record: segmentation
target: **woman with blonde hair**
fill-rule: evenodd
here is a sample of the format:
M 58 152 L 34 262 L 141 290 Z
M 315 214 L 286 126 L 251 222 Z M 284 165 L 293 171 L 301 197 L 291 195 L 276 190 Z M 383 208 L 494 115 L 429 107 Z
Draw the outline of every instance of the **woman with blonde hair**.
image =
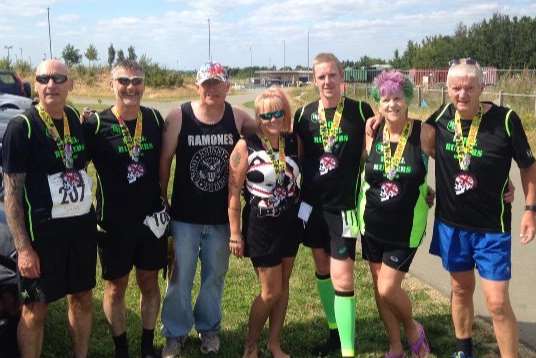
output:
M 289 102 L 283 91 L 278 88 L 270 88 L 258 96 L 255 101 L 256 119 L 259 125 L 257 133 L 239 140 L 230 156 L 229 187 L 229 218 L 231 233 L 229 248 L 236 257 L 249 256 L 261 285 L 261 291 L 252 304 L 249 317 L 248 330 L 243 357 L 254 358 L 258 356 L 258 340 L 265 322 L 269 319 L 270 325 L 268 348 L 274 357 L 281 358 L 290 357 L 281 349 L 280 334 L 284 321 L 289 297 L 289 282 L 294 260 L 299 244 L 299 230 L 297 214 L 301 175 L 298 160 L 298 139 L 291 133 L 291 116 Z M 243 190 L 245 202 L 241 218 L 241 194 Z

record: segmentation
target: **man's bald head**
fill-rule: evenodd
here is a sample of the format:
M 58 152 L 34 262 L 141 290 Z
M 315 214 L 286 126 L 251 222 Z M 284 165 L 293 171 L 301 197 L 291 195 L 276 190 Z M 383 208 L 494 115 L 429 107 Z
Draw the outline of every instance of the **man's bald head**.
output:
M 36 71 L 36 75 L 51 74 L 58 74 L 69 75 L 69 70 L 66 64 L 61 61 L 57 59 L 49 59 L 43 61 L 37 66 Z

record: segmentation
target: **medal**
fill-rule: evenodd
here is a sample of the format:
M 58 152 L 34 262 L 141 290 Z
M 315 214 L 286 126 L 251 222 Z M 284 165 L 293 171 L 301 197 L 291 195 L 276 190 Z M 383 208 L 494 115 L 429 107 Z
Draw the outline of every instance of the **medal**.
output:
M 380 189 L 380 202 L 384 202 L 398 196 L 400 192 L 400 189 L 397 183 L 393 181 L 389 180 L 382 183 L 381 182 Z
M 399 141 L 397 144 L 394 155 L 391 154 L 390 133 L 389 122 L 386 122 L 383 129 L 382 146 L 383 153 L 384 171 L 384 176 L 390 181 L 394 180 L 400 163 L 402 159 L 404 150 L 408 140 L 410 134 L 412 130 L 413 122 L 412 120 L 408 120 L 405 124 L 402 131 Z
M 284 138 L 280 135 L 278 139 L 278 143 L 279 147 L 278 152 L 279 156 L 278 160 L 276 160 L 273 148 L 269 140 L 263 135 L 261 135 L 261 140 L 266 152 L 269 157 L 271 161 L 275 171 L 277 184 L 281 185 L 284 180 L 286 166 L 285 149 L 285 143 Z
M 336 140 L 338 134 L 344 108 L 344 97 L 341 98 L 336 108 L 332 123 L 330 128 L 328 130 L 327 121 L 325 115 L 325 110 L 323 105 L 322 100 L 319 100 L 318 109 L 319 120 L 320 130 L 320 134 L 322 141 L 324 152 L 331 153 Z
M 141 155 L 141 146 L 143 125 L 142 123 L 143 119 L 141 111 L 138 111 L 136 119 L 136 124 L 134 136 L 133 138 L 124 120 L 115 107 L 112 107 L 112 111 L 117 119 L 121 129 L 123 142 L 127 148 L 131 161 L 127 168 L 127 180 L 129 184 L 133 183 L 139 178 L 143 176 L 145 171 L 144 166 L 139 162 Z
M 461 172 L 456 175 L 454 185 L 455 195 L 461 195 L 467 192 L 476 188 L 477 186 L 477 181 L 476 177 L 472 174 L 468 172 Z
M 61 157 L 66 169 L 72 169 L 74 165 L 73 155 L 72 148 L 72 140 L 70 132 L 70 128 L 67 116 L 65 112 L 63 112 L 63 132 L 64 136 L 62 140 L 59 134 L 52 118 L 48 112 L 39 104 L 35 106 L 39 116 L 44 123 L 50 135 L 56 143 L 58 149 Z
M 334 155 L 329 153 L 325 153 L 320 157 L 319 168 L 319 172 L 321 176 L 326 174 L 334 170 L 338 167 L 338 158 Z
M 454 120 L 455 124 L 455 132 L 453 140 L 454 140 L 456 152 L 456 157 L 458 161 L 460 169 L 463 171 L 469 170 L 471 159 L 471 154 L 477 142 L 477 136 L 483 113 L 483 109 L 481 105 L 479 112 L 473 117 L 468 135 L 466 140 L 464 141 L 460 113 L 456 111 Z
M 144 165 L 140 163 L 133 162 L 128 165 L 127 170 L 127 179 L 129 184 L 130 184 L 134 183 L 137 179 L 142 177 L 144 174 L 145 170 Z

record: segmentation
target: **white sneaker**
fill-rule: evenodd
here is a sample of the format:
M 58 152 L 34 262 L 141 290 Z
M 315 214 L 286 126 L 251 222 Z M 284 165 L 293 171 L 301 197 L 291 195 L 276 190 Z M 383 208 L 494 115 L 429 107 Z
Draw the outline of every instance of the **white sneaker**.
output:
M 212 353 L 218 353 L 220 348 L 220 339 L 217 332 L 209 332 L 207 333 L 200 333 L 199 336 L 201 340 L 201 344 L 200 349 L 201 353 L 205 354 Z
M 178 358 L 180 355 L 183 348 L 184 348 L 185 339 L 184 335 L 180 337 L 167 337 L 165 346 L 162 351 L 161 357 L 164 358 Z

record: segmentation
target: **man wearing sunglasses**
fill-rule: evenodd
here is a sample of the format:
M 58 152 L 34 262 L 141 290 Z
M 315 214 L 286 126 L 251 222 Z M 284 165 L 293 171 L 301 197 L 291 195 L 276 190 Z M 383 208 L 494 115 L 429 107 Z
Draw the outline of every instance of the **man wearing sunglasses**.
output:
M 437 198 L 436 215 L 430 253 L 441 257 L 443 266 L 450 273 L 452 290 L 451 307 L 457 346 L 453 357 L 460 358 L 472 357 L 472 328 L 474 317 L 473 297 L 475 286 L 475 266 L 481 278 L 481 285 L 492 319 L 501 357 L 518 357 L 518 330 L 515 316 L 510 303 L 508 289 L 511 276 L 511 205 L 503 202 L 512 159 L 518 163 L 525 194 L 526 209 L 521 220 L 521 243 L 526 244 L 533 240 L 535 232 L 536 190 L 536 168 L 535 161 L 520 119 L 512 109 L 479 100 L 483 90 L 483 73 L 477 62 L 472 59 L 452 60 L 447 79 L 447 84 L 450 103 L 442 106 L 427 119 L 422 131 L 423 149 L 435 157 L 436 188 Z
M 166 337 L 166 345 L 162 355 L 167 358 L 178 357 L 186 337 L 194 325 L 201 337 L 201 353 L 218 353 L 220 345 L 219 334 L 221 318 L 221 301 L 225 275 L 228 269 L 229 251 L 228 247 L 230 232 L 227 213 L 229 156 L 241 133 L 256 131 L 256 122 L 243 111 L 232 107 L 225 100 L 230 86 L 226 69 L 219 63 L 207 63 L 198 70 L 196 80 L 198 100 L 183 104 L 168 114 L 163 136 L 160 175 L 161 195 L 166 198 L 172 158 L 176 155 L 176 160 L 171 207 L 172 224 L 171 229 L 174 238 L 175 254 L 175 268 L 171 275 L 162 308 L 163 333 Z M 193 311 L 191 293 L 198 257 L 201 261 L 201 287 Z
M 367 103 L 343 97 L 343 68 L 339 60 L 332 53 L 321 53 L 315 57 L 313 67 L 314 82 L 319 92 L 320 99 L 297 110 L 294 119 L 294 130 L 303 143 L 303 199 L 299 214 L 305 225 L 304 244 L 311 248 L 315 264 L 317 286 L 330 331 L 328 341 L 313 348 L 313 356 L 323 356 L 340 349 L 343 357 L 353 357 L 355 353 L 355 300 L 353 272 L 354 268 L 357 232 L 356 204 L 359 191 L 360 160 L 363 148 L 365 120 L 375 114 Z
M 95 213 L 91 204 L 92 197 L 91 180 L 85 171 L 87 159 L 86 145 L 78 112 L 66 104 L 66 99 L 73 85 L 66 66 L 58 60 L 46 60 L 36 68 L 35 89 L 39 98 L 39 103 L 11 121 L 7 127 L 3 141 L 3 160 L 6 216 L 18 254 L 18 265 L 21 278 L 21 296 L 24 302 L 18 329 L 18 341 L 22 357 L 40 357 L 43 341 L 44 325 L 49 304 L 67 295 L 69 329 L 73 342 L 73 356 L 86 358 L 92 322 L 92 289 L 95 285 L 96 249 L 96 232 Z
M 160 293 L 157 279 L 158 271 L 166 265 L 167 251 L 167 238 L 164 233 L 170 218 L 160 196 L 160 188 L 158 178 L 158 166 L 160 154 L 163 119 L 157 110 L 141 106 L 141 102 L 144 91 L 144 71 L 136 61 L 124 60 L 115 65 L 111 71 L 112 79 L 111 86 L 115 96 L 115 103 L 112 107 L 93 115 L 83 124 L 90 157 L 97 171 L 97 221 L 102 230 L 98 243 L 103 277 L 105 281 L 103 308 L 107 320 L 110 325 L 115 347 L 115 358 L 129 357 L 126 333 L 126 321 L 125 292 L 132 267 L 136 266 L 136 281 L 141 292 L 140 304 L 142 329 L 141 340 L 141 356 L 145 358 L 156 357 L 153 346 L 154 330 L 160 306 Z

